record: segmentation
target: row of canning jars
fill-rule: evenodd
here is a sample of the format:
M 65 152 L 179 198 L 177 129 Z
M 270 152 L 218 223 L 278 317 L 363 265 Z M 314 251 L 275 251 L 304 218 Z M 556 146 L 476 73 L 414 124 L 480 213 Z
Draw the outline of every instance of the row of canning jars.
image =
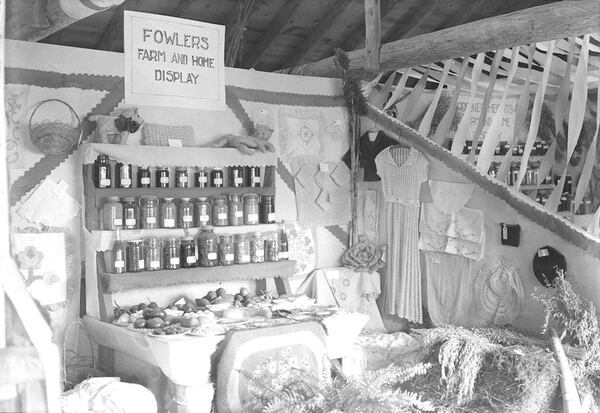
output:
M 113 243 L 111 252 L 112 258 L 112 273 L 151 271 L 166 269 L 173 269 L 225 265 L 271 262 L 288 259 L 287 237 L 283 228 L 280 234 L 276 232 L 263 233 L 257 232 L 245 234 L 225 235 L 217 236 L 211 228 L 205 228 L 201 232 L 197 240 L 192 237 L 171 237 L 162 239 L 157 237 L 148 237 L 142 240 L 121 241 L 117 230 L 117 240 Z
M 186 228 L 212 226 L 233 226 L 275 223 L 275 201 L 273 195 L 241 194 L 234 193 L 227 195 L 217 195 L 212 197 L 186 198 L 159 198 L 155 196 L 144 196 L 137 199 L 133 197 L 120 198 L 113 196 L 107 197 L 102 209 L 102 230 L 129 229 Z
M 110 159 L 107 155 L 100 154 L 94 163 L 93 181 L 96 188 L 130 188 L 134 187 L 141 188 L 169 188 L 172 182 L 176 188 L 201 187 L 261 187 L 260 166 L 233 166 L 224 168 L 184 167 L 159 167 L 153 168 L 139 166 L 135 167 L 130 164 L 116 163 L 113 169 Z M 174 178 L 171 177 L 171 172 L 174 168 Z M 135 168 L 136 179 L 133 178 Z

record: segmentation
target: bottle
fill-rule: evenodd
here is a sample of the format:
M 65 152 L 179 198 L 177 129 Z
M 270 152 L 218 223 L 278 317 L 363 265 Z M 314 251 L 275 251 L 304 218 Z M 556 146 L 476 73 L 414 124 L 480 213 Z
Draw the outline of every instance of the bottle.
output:
M 122 204 L 123 212 L 123 225 L 124 229 L 138 229 L 138 206 L 134 197 L 125 197 Z
M 105 230 L 111 230 L 122 229 L 123 221 L 123 209 L 122 205 L 118 196 L 108 196 L 102 208 L 102 220 L 103 226 L 101 227 Z
M 132 164 L 124 164 L 120 162 L 115 165 L 115 183 L 117 188 L 132 188 Z
M 120 231 L 118 228 L 115 232 L 115 236 L 116 238 L 113 244 L 111 251 L 112 268 L 112 272 L 116 274 L 120 274 L 125 272 L 126 264 L 125 245 L 121 239 L 120 235 Z
M 93 178 L 95 187 L 98 188 L 111 188 L 111 168 L 109 159 L 108 155 L 100 154 L 94 162 Z
M 289 249 L 287 236 L 285 228 L 285 223 L 286 222 L 282 221 L 279 237 L 279 254 L 278 259 L 281 260 L 288 260 L 289 258 Z
M 142 188 L 150 188 L 151 184 L 151 173 L 149 168 L 147 167 L 138 167 L 137 172 L 137 187 Z
M 187 188 L 188 186 L 188 172 L 187 167 L 176 167 L 175 172 L 175 186 L 179 188 Z

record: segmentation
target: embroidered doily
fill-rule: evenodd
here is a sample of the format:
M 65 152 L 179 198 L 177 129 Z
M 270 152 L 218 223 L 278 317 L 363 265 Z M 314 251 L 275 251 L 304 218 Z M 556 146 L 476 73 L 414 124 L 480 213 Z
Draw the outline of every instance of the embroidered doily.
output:
M 448 214 L 455 214 L 466 205 L 472 195 L 474 189 L 474 185 L 470 184 L 457 183 L 429 180 L 430 191 L 433 201 L 433 203 L 439 210 Z

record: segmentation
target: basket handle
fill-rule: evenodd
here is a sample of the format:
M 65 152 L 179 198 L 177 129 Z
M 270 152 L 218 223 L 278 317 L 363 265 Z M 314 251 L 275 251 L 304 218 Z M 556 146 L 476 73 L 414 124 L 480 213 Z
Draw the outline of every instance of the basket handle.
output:
M 32 124 L 32 120 L 35 113 L 36 113 L 40 106 L 44 104 L 49 102 L 54 101 L 62 103 L 67 106 L 74 115 L 77 120 L 77 126 L 74 128 L 79 128 L 81 123 L 80 119 L 73 107 L 66 102 L 62 100 L 58 99 L 47 99 L 38 103 L 32 112 L 30 117 L 29 120 L 29 130 L 31 131 Z

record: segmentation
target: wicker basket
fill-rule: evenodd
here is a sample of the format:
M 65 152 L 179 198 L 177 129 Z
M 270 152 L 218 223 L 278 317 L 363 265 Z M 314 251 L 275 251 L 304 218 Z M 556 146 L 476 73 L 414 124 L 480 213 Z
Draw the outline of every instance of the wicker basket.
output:
M 78 116 L 72 107 L 67 103 L 58 99 L 49 99 L 38 103 L 32 112 L 29 121 L 29 132 L 31 141 L 35 147 L 45 154 L 64 154 L 71 150 L 79 141 L 81 133 L 80 126 L 81 122 Z M 72 125 L 59 121 L 51 121 L 45 120 L 40 123 L 34 123 L 33 120 L 35 114 L 40 107 L 49 102 L 59 102 L 67 106 L 76 120 L 76 125 Z
M 78 320 L 70 322 L 65 329 L 63 344 L 63 369 L 65 390 L 74 388 L 78 384 L 87 379 L 93 377 L 102 377 L 111 376 L 110 372 L 98 367 L 96 361 L 94 354 L 94 348 L 82 321 Z M 78 337 L 83 337 L 89 346 L 90 356 L 81 356 L 75 351 L 67 349 L 67 344 L 74 340 L 78 344 Z

